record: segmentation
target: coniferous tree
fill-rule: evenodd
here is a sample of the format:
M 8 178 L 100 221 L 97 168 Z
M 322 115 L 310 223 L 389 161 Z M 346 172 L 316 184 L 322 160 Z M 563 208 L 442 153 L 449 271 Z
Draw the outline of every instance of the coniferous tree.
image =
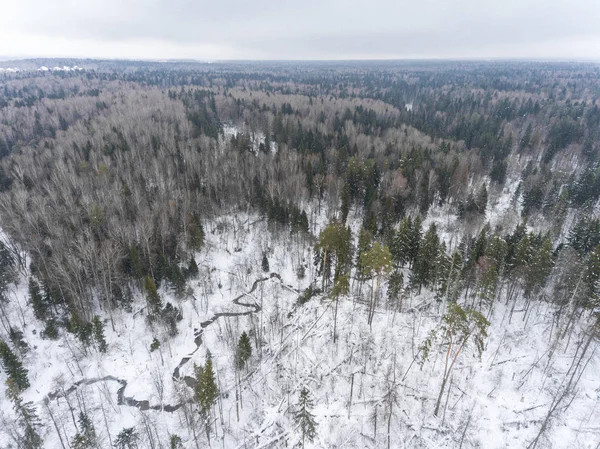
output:
M 35 317 L 40 320 L 44 321 L 48 318 L 50 311 L 51 304 L 47 302 L 45 297 L 42 294 L 38 283 L 31 277 L 29 281 L 29 299 L 32 306 Z
M 412 227 L 412 221 L 409 215 L 402 220 L 399 227 L 394 234 L 390 248 L 395 264 L 403 268 L 406 263 L 411 262 L 411 249 Z
M 43 441 L 37 430 L 42 427 L 41 422 L 34 407 L 32 402 L 28 402 L 24 403 L 20 395 L 21 389 L 11 376 L 7 380 L 7 396 L 13 401 L 13 408 L 17 416 L 17 420 L 23 433 L 19 437 L 19 447 L 26 449 L 37 449 L 43 447 Z
M 262 271 L 266 273 L 270 271 L 270 268 L 268 259 L 266 253 L 263 253 L 261 265 L 262 269 Z
M 334 320 L 334 330 L 333 328 L 334 343 L 336 342 L 337 336 L 337 319 L 338 305 L 340 296 L 349 294 L 350 285 L 349 280 L 349 275 L 341 275 L 334 281 L 334 285 L 330 292 L 330 296 L 335 303 Z
M 22 356 L 28 351 L 29 347 L 23 336 L 23 332 L 11 326 L 9 328 L 9 338 L 11 342 L 20 355 Z
M 170 435 L 169 444 L 169 449 L 183 449 L 183 443 L 181 437 L 175 434 Z
M 162 301 L 158 293 L 156 284 L 150 275 L 146 276 L 144 281 L 144 285 L 146 292 L 146 299 L 148 303 L 149 311 L 149 315 L 153 316 L 159 314 L 162 308 Z
M 433 329 L 421 347 L 421 366 L 428 358 L 431 350 L 437 340 L 441 340 L 442 346 L 447 346 L 442 382 L 435 407 L 434 416 L 438 415 L 440 404 L 447 381 L 458 358 L 468 343 L 474 342 L 477 354 L 480 356 L 483 351 L 485 338 L 487 337 L 487 329 L 490 323 L 485 318 L 482 314 L 474 310 L 466 310 L 457 303 L 453 302 L 449 304 L 448 309 L 442 320 L 440 327 Z
M 401 311 L 401 298 L 402 290 L 404 286 L 404 276 L 401 271 L 395 270 L 397 271 L 392 272 L 389 278 L 388 288 L 387 293 L 390 306 L 394 306 L 397 302 L 397 310 Z
M 252 356 L 252 349 L 250 339 L 246 332 L 244 330 L 240 337 L 237 345 L 235 358 L 236 364 L 236 368 L 239 370 L 243 369 Z
M 435 283 L 437 272 L 437 262 L 439 261 L 440 243 L 435 224 L 432 223 L 420 244 L 418 254 L 415 262 L 413 266 L 411 283 L 420 289 L 423 285 L 427 287 Z
M 419 248 L 421 243 L 422 233 L 422 222 L 421 217 L 417 215 L 412 224 L 408 244 L 408 258 L 409 266 L 412 268 L 414 264 L 417 259 L 419 252 Z
M 90 449 L 96 447 L 97 443 L 96 438 L 96 434 L 94 426 L 87 414 L 81 412 L 78 418 L 79 430 L 74 437 L 71 443 L 71 449 Z
M 195 259 L 192 255 L 191 257 L 187 268 L 186 274 L 187 278 L 193 278 L 197 277 L 199 273 L 199 269 Z
M 314 415 L 312 414 L 313 402 L 309 390 L 304 386 L 299 394 L 298 409 L 295 415 L 295 419 L 300 429 L 302 437 L 302 449 L 305 445 L 305 440 L 312 442 L 316 434 L 316 428 L 317 424 Z
M 204 244 L 205 235 L 203 226 L 201 222 L 200 218 L 198 214 L 195 213 L 190 216 L 188 228 L 188 243 L 191 249 L 195 251 L 199 251 Z
M 112 445 L 117 449 L 137 449 L 139 437 L 134 427 L 125 428 L 120 431 Z
M 94 316 L 92 324 L 93 324 L 93 329 L 94 339 L 98 348 L 101 353 L 105 353 L 107 351 L 108 347 L 105 337 L 104 332 L 104 325 L 98 316 Z
M 387 246 L 380 243 L 376 242 L 368 251 L 360 255 L 360 263 L 363 268 L 363 274 L 370 276 L 372 285 L 371 294 L 371 299 L 369 308 L 368 321 L 369 325 L 371 325 L 377 303 L 380 284 L 384 273 L 388 273 L 391 269 L 391 262 L 392 256 Z M 375 286 L 375 279 L 377 279 L 377 283 Z
M 210 441 L 210 427 L 209 420 L 212 407 L 216 400 L 218 395 L 218 391 L 210 353 L 209 352 L 204 367 L 200 366 L 194 365 L 194 369 L 196 384 L 194 390 L 194 397 L 199 406 L 201 415 L 204 421 L 207 437 Z
M 2 366 L 9 379 L 13 383 L 16 390 L 19 393 L 28 388 L 30 385 L 28 378 L 28 371 L 23 366 L 21 362 L 13 352 L 5 341 L 0 340 L 0 359 L 2 363 Z

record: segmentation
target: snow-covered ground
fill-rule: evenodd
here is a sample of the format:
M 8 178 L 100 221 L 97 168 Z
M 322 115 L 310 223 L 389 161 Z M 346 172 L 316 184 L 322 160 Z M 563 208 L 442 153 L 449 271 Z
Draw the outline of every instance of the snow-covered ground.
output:
M 210 350 L 221 394 L 214 411 L 212 446 L 227 448 L 293 447 L 301 438 L 293 417 L 300 389 L 307 386 L 313 397 L 318 437 L 306 448 L 476 448 L 526 447 L 536 436 L 557 392 L 564 388 L 566 374 L 585 336 L 585 321 L 570 334 L 559 340 L 552 304 L 534 303 L 527 314 L 519 301 L 509 322 L 510 305 L 499 302 L 483 311 L 492 322 L 481 359 L 468 349 L 459 357 L 442 402 L 440 417 L 432 415 L 443 375 L 443 348 L 433 348 L 430 359 L 422 367 L 415 361 L 428 332 L 440 322 L 442 307 L 429 292 L 405 298 L 403 311 L 385 309 L 384 293 L 371 329 L 367 324 L 365 301 L 370 293 L 368 283 L 340 301 L 337 319 L 337 342 L 333 342 L 334 307 L 331 301 L 320 296 L 301 306 L 296 306 L 297 292 L 305 289 L 314 278 L 310 239 L 269 231 L 264 219 L 237 215 L 206 224 L 207 245 L 197 256 L 200 272 L 187 299 L 176 299 L 162 288 L 162 298 L 181 308 L 184 319 L 178 324 L 179 334 L 171 339 L 159 325 L 151 326 L 145 321 L 143 296 L 136 298 L 132 313 L 114 313 L 115 330 L 104 312 L 109 352 L 85 354 L 81 345 L 71 334 L 54 341 L 40 339 L 41 326 L 27 305 L 27 281 L 23 277 L 5 307 L 9 322 L 23 326 L 30 349 L 25 361 L 32 383 L 23 399 L 34 402 L 44 422 L 44 448 L 62 448 L 75 435 L 75 419 L 80 409 L 92 417 L 102 447 L 109 448 L 119 430 L 135 425 L 141 438 L 140 447 L 168 447 L 169 434 L 180 434 L 186 448 L 208 447 L 202 424 L 194 430 L 186 420 L 185 406 L 174 412 L 155 410 L 141 411 L 135 407 L 117 404 L 118 382 L 105 377 L 110 376 L 126 381 L 125 397 L 149 401 L 149 405 L 175 405 L 192 396 L 192 390 L 171 376 L 184 357 L 191 359 L 181 366 L 180 376 L 192 376 L 194 363 L 203 364 Z M 562 403 L 542 437 L 538 448 L 596 448 L 600 439 L 597 374 L 600 362 L 593 342 L 584 359 L 585 366 L 575 393 Z M 250 290 L 255 280 L 265 276 L 261 269 L 262 252 L 267 253 L 271 271 L 282 276 L 261 283 L 241 301 L 261 305 L 261 313 L 220 318 L 204 329 L 202 345 L 197 349 L 194 341 L 201 324 L 219 312 L 249 310 L 232 303 L 232 299 Z M 236 379 L 232 357 L 241 332 L 248 331 L 254 347 L 249 368 L 241 374 L 241 400 L 236 408 Z M 8 447 L 12 408 L 0 387 L 0 447 Z M 80 380 L 106 379 L 81 385 L 62 397 L 45 401 L 49 393 L 67 389 Z M 161 348 L 150 353 L 150 344 L 155 337 L 161 341 Z M 298 266 L 305 265 L 306 277 L 297 279 Z M 321 213 L 317 231 L 325 224 Z M 199 422 L 197 412 L 190 415 Z

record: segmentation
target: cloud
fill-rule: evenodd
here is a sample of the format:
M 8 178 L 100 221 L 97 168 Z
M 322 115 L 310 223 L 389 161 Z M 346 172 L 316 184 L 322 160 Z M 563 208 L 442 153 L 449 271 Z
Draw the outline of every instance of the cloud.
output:
M 199 1 L 187 0 L 56 0 L 52 2 L 37 0 L 21 0 L 2 7 L 0 18 L 0 55 L 78 56 L 146 58 L 253 59 L 330 59 L 431 57 L 448 58 L 495 57 L 600 58 L 600 29 L 597 25 L 600 15 L 600 3 L 588 0 L 507 0 L 503 1 L 471 0 L 433 0 L 407 1 L 375 0 L 308 0 L 304 1 L 246 0 Z

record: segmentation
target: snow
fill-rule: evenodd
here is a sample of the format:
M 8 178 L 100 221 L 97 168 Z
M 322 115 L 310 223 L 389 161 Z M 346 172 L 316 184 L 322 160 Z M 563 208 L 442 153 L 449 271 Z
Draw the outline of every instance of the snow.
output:
M 24 400 L 33 401 L 47 426 L 43 430 L 46 448 L 62 447 L 43 400 L 49 393 L 73 385 L 76 381 L 114 376 L 127 382 L 124 396 L 160 405 L 159 383 L 164 384 L 163 405 L 180 403 L 179 394 L 191 396 L 191 389 L 172 379 L 173 370 L 187 357 L 191 358 L 180 367 L 180 376 L 192 376 L 194 364 L 204 364 L 208 349 L 212 356 L 222 397 L 215 411 L 213 445 L 226 448 L 293 447 L 302 438 L 292 416 L 301 387 L 306 386 L 312 393 L 318 437 L 306 448 L 387 448 L 388 392 L 395 393 L 390 424 L 390 448 L 460 447 L 467 448 L 526 447 L 536 435 L 556 392 L 560 390 L 579 343 L 585 338 L 585 318 L 566 338 L 557 338 L 554 305 L 534 302 L 527 314 L 522 300 L 517 303 L 513 317 L 509 319 L 511 306 L 500 301 L 482 308 L 492 322 L 481 359 L 468 349 L 460 356 L 442 401 L 441 417 L 432 417 L 443 370 L 443 348 L 433 348 L 430 359 L 421 366 L 415 362 L 420 345 L 443 314 L 443 305 L 436 302 L 430 292 L 405 297 L 403 311 L 385 309 L 385 285 L 372 328 L 367 325 L 365 301 L 370 293 L 368 285 L 340 300 L 337 319 L 338 339 L 333 343 L 333 303 L 320 296 L 299 307 L 294 304 L 298 295 L 315 277 L 312 266 L 311 239 L 288 235 L 289 231 L 269 230 L 266 222 L 255 215 L 229 215 L 205 225 L 207 240 L 205 247 L 196 257 L 201 273 L 191 284 L 191 297 L 179 300 L 163 287 L 159 290 L 163 299 L 181 308 L 184 317 L 176 337 L 169 338 L 160 325 L 149 326 L 144 315 L 145 300 L 139 294 L 133 305 L 134 313 L 114 312 L 115 330 L 111 328 L 108 311 L 101 312 L 110 352 L 101 355 L 92 349 L 87 355 L 73 335 L 63 334 L 57 342 L 39 338 L 42 327 L 27 306 L 26 276 L 15 286 L 6 309 L 8 322 L 19 323 L 31 348 L 25 359 L 32 385 L 24 394 Z M 76 414 L 84 401 L 100 439 L 100 447 L 109 447 L 109 432 L 113 439 L 122 428 L 135 426 L 142 439 L 139 447 L 150 447 L 143 420 L 150 423 L 164 447 L 171 432 L 181 436 L 186 448 L 196 447 L 182 410 L 171 413 L 159 410 L 140 411 L 135 407 L 117 404 L 118 381 L 106 380 L 80 386 L 67 397 Z M 565 448 L 592 448 L 597 446 L 600 415 L 597 374 L 600 367 L 595 346 L 577 389 L 570 406 L 554 416 L 540 443 L 540 447 Z M 221 312 L 244 312 L 251 309 L 233 304 L 232 299 L 249 291 L 255 280 L 262 278 L 261 259 L 264 251 L 268 256 L 271 271 L 281 275 L 282 283 L 276 277 L 257 284 L 256 290 L 240 301 L 262 305 L 262 312 L 241 316 L 220 318 L 204 329 L 200 348 L 193 342 L 201 323 Z M 235 344 L 243 330 L 250 332 L 254 352 L 248 371 L 242 374 L 242 405 L 237 420 L 233 360 Z M 71 439 L 76 432 L 66 398 L 51 399 L 48 404 L 64 438 Z M 10 420 L 14 411 L 0 388 L 0 419 Z M 316 234 L 326 224 L 326 212 L 314 215 Z M 8 427 L 0 427 L 0 448 L 9 444 Z M 445 228 L 454 221 L 433 210 L 427 220 L 447 219 Z M 299 280 L 295 274 L 300 263 L 306 265 L 306 277 Z M 154 336 L 161 341 L 161 348 L 151 353 L 149 349 Z M 198 426 L 200 447 L 207 446 L 202 425 Z M 498 202 L 500 207 L 511 193 L 509 189 Z

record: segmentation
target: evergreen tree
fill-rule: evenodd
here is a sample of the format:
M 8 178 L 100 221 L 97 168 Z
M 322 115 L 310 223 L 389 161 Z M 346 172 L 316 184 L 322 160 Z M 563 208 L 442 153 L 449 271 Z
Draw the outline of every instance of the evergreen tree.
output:
M 243 331 L 239 339 L 236 351 L 235 359 L 236 363 L 236 368 L 239 370 L 243 369 L 252 355 L 252 349 L 250 339 L 245 331 Z
M 149 311 L 149 315 L 158 315 L 162 308 L 162 301 L 158 293 L 156 285 L 154 281 L 151 276 L 147 275 L 145 278 L 144 284 L 146 292 L 146 299 L 148 303 Z
M 189 220 L 188 229 L 188 243 L 190 248 L 194 251 L 199 251 L 202 247 L 204 245 L 205 235 L 202 223 L 198 214 L 195 213 L 190 216 Z
M 199 273 L 199 269 L 194 257 L 192 256 L 191 256 L 187 269 L 186 273 L 186 277 L 189 278 L 193 278 L 197 277 Z
M 28 371 L 23 366 L 21 362 L 13 352 L 5 341 L 0 340 L 0 359 L 5 372 L 12 383 L 13 383 L 16 390 L 19 393 L 28 388 L 30 385 L 28 378 Z
M 37 449 L 43 447 L 43 442 L 37 430 L 42 427 L 41 423 L 32 402 L 24 403 L 20 395 L 21 389 L 14 380 L 10 376 L 7 380 L 7 396 L 13 401 L 13 408 L 17 417 L 18 423 L 23 433 L 19 435 L 19 447 L 26 449 Z
M 28 351 L 29 347 L 23 336 L 23 332 L 11 326 L 9 328 L 9 338 L 11 342 L 19 354 L 22 356 Z
M 89 417 L 85 413 L 81 412 L 78 418 L 79 426 L 79 430 L 74 437 L 70 447 L 73 449 L 90 449 L 96 447 L 97 443 L 96 438 L 96 434 L 94 426 L 92 422 Z
M 348 295 L 350 287 L 349 279 L 349 275 L 341 275 L 334 281 L 334 285 L 330 293 L 330 298 L 335 302 L 334 321 L 334 330 L 333 328 L 334 343 L 336 342 L 337 336 L 337 315 L 338 309 L 339 297 L 343 295 Z
M 360 264 L 363 269 L 363 274 L 371 276 L 372 290 L 368 320 L 369 325 L 371 325 L 377 303 L 379 289 L 382 277 L 384 273 L 388 273 L 391 269 L 391 264 L 392 256 L 387 246 L 376 242 L 368 251 L 360 255 Z M 377 278 L 377 283 L 375 286 L 375 278 Z
M 389 305 L 392 306 L 397 302 L 399 302 L 400 297 L 404 284 L 404 274 L 400 271 L 396 270 L 390 275 L 387 292 Z M 398 309 L 401 309 L 400 302 Z
M 314 261 L 320 275 L 322 275 L 322 289 L 324 290 L 331 277 L 331 270 L 335 265 L 334 281 L 340 276 L 346 274 L 350 269 L 352 265 L 352 258 L 351 229 L 340 223 L 332 223 L 325 228 L 319 235 L 319 240 L 314 250 L 315 257 Z
M 107 351 L 108 347 L 107 343 L 105 339 L 104 330 L 104 325 L 98 316 L 94 316 L 92 324 L 93 324 L 93 331 L 94 339 L 98 348 L 101 353 L 105 353 Z
M 475 200 L 475 204 L 477 208 L 478 213 L 482 215 L 485 215 L 487 205 L 488 197 L 487 189 L 485 184 L 483 184 L 477 195 L 476 199 Z
M 419 215 L 414 220 L 411 229 L 407 249 L 409 266 L 412 268 L 414 264 L 417 259 L 422 236 L 422 221 Z
M 169 444 L 169 449 L 183 449 L 183 443 L 181 437 L 175 434 L 170 435 Z
M 270 268 L 268 259 L 266 253 L 263 253 L 261 267 L 262 265 L 262 271 L 266 273 L 270 271 Z
M 206 355 L 206 364 L 203 366 L 194 365 L 194 372 L 196 379 L 195 395 L 196 401 L 200 407 L 200 412 L 206 419 L 218 395 L 217 383 L 215 379 L 215 374 L 213 370 L 211 354 Z
M 29 299 L 32 306 L 35 317 L 40 320 L 44 321 L 48 318 L 50 311 L 51 304 L 47 302 L 45 297 L 42 294 L 38 283 L 31 277 L 29 281 Z
M 453 368 L 458 358 L 468 343 L 473 342 L 478 356 L 483 352 L 485 339 L 487 336 L 487 329 L 490 323 L 485 318 L 482 314 L 474 310 L 465 310 L 457 303 L 451 302 L 445 315 L 439 328 L 433 329 L 421 347 L 421 366 L 428 358 L 431 350 L 435 345 L 436 341 L 441 340 L 442 346 L 447 346 L 442 382 L 435 408 L 434 415 L 438 415 L 440 404 L 447 381 L 450 377 Z
M 312 442 L 316 434 L 316 428 L 317 424 L 314 415 L 312 414 L 313 402 L 309 390 L 304 386 L 299 395 L 298 408 L 297 412 L 295 414 L 295 419 L 300 429 L 302 437 L 302 448 L 304 448 L 305 440 Z
M 116 449 L 137 449 L 139 437 L 134 427 L 122 429 L 117 436 L 113 444 Z
M 210 440 L 210 427 L 209 423 L 210 411 L 218 396 L 218 390 L 213 369 L 211 356 L 209 352 L 204 367 L 200 366 L 194 365 L 194 369 L 196 384 L 194 388 L 194 397 L 200 408 L 200 413 L 204 420 L 207 437 Z
M 432 223 L 419 246 L 419 250 L 418 255 L 413 267 L 411 282 L 420 289 L 423 286 L 435 286 L 437 274 L 437 263 L 439 259 L 440 243 L 437 233 L 437 229 L 434 223 Z
M 359 235 L 357 252 L 356 265 L 357 274 L 363 274 L 364 268 L 361 264 L 361 255 L 367 252 L 371 249 L 373 241 L 373 237 L 371 233 L 367 230 L 365 228 L 361 228 Z
M 395 264 L 403 268 L 406 263 L 411 262 L 411 250 L 412 226 L 412 221 L 410 217 L 405 217 L 401 222 L 399 227 L 396 231 L 392 240 L 391 246 L 390 248 Z

